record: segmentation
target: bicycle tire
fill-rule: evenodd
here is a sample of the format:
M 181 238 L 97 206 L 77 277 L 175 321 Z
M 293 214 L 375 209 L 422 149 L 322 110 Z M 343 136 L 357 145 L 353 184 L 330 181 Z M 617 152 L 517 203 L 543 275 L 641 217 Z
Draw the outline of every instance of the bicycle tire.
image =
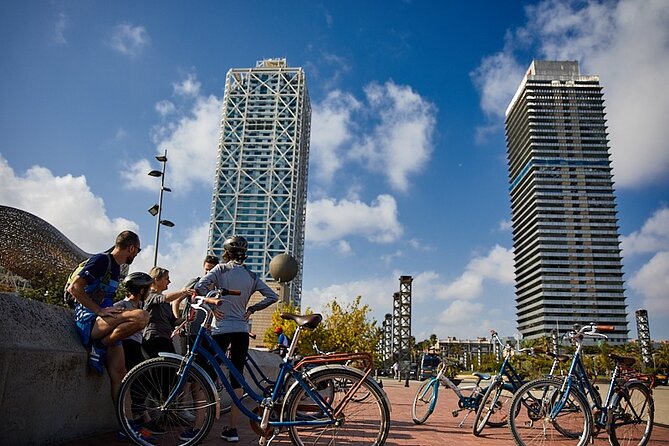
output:
M 438 394 L 439 382 L 435 377 L 424 382 L 419 388 L 414 397 L 412 405 L 412 418 L 415 424 L 423 424 L 433 412 L 436 405 Z
M 347 382 L 346 390 L 336 390 L 332 395 L 333 400 L 327 402 L 335 409 L 347 398 L 349 399 L 342 408 L 338 419 L 329 424 L 317 426 L 313 425 L 292 425 L 289 429 L 289 435 L 293 444 L 299 446 L 312 446 L 336 444 L 342 442 L 352 445 L 373 445 L 382 446 L 386 441 L 390 426 L 390 408 L 384 393 L 373 380 L 365 379 L 362 373 L 334 365 L 319 368 L 308 373 L 308 380 L 312 388 L 333 389 L 333 383 Z M 328 418 L 301 386 L 295 385 L 289 391 L 285 398 L 283 421 L 316 421 Z M 357 392 L 367 392 L 372 396 L 361 401 L 357 400 L 350 393 L 352 387 L 360 383 Z
M 508 417 L 508 408 L 513 397 L 513 386 L 495 380 L 487 389 L 479 403 L 474 420 L 472 431 L 475 436 L 480 436 L 486 425 L 493 427 L 502 427 L 507 423 Z
M 172 446 L 180 445 L 184 446 L 196 444 L 205 438 L 211 429 L 216 416 L 216 406 L 217 400 L 208 378 L 194 367 L 188 369 L 187 381 L 191 384 L 188 392 L 181 390 L 175 404 L 167 408 L 163 407 L 165 401 L 177 384 L 182 364 L 180 360 L 174 358 L 160 357 L 142 362 L 131 370 L 122 381 L 117 404 L 116 414 L 121 427 L 130 440 L 141 446 L 153 445 L 158 436 L 161 445 Z M 187 430 L 193 430 L 192 438 L 180 439 Z M 148 434 L 156 438 L 150 440 L 146 438 Z M 185 417 L 188 410 L 193 417 Z
M 550 420 L 550 415 L 554 410 L 557 404 L 562 401 L 562 382 L 548 378 L 541 378 L 527 383 L 517 390 L 512 400 L 509 410 L 509 427 L 515 442 L 519 446 L 539 444 L 584 446 L 590 440 L 593 426 L 592 414 L 585 398 L 578 391 L 570 391 L 566 401 L 571 410 L 558 412 L 556 419 Z M 564 432 L 579 432 L 578 436 L 564 435 Z
M 643 446 L 647 444 L 651 436 L 654 419 L 654 401 L 651 393 L 647 386 L 640 382 L 629 382 L 615 390 L 607 423 L 607 429 L 610 445 L 617 446 L 621 444 Z

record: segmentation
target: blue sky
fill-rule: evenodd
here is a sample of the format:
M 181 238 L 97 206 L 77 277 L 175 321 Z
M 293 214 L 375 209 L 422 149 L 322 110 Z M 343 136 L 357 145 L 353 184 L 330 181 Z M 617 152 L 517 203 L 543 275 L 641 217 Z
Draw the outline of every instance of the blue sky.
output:
M 503 113 L 532 59 L 579 59 L 582 73 L 599 75 L 605 94 L 622 240 L 630 326 L 635 337 L 634 309 L 648 308 L 652 338 L 669 339 L 669 125 L 669 88 L 669 3 L 662 0 L 501 2 L 353 1 L 234 2 L 224 1 L 3 1 L 0 5 L 0 193 L 0 203 L 29 211 L 49 221 L 82 248 L 92 253 L 106 249 L 120 229 L 138 230 L 144 247 L 132 270 L 148 270 L 153 258 L 155 220 L 146 211 L 158 198 L 158 181 L 145 173 L 160 166 L 153 157 L 167 149 L 169 159 L 163 217 L 177 223 L 173 229 L 162 228 L 158 264 L 170 269 L 174 288 L 199 272 L 206 245 L 221 106 L 227 70 L 234 67 L 253 67 L 259 59 L 279 57 L 305 69 L 313 109 L 303 304 L 316 310 L 335 297 L 344 304 L 360 294 L 377 321 L 392 310 L 392 293 L 399 289 L 399 275 L 414 275 L 412 333 L 419 341 L 430 336 L 484 337 L 492 327 L 509 336 L 515 332 L 512 247 Z

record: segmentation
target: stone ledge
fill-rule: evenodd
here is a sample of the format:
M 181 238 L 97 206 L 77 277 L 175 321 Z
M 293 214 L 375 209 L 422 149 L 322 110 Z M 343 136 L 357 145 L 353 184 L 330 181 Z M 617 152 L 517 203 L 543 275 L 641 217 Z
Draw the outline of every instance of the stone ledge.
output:
M 87 354 L 76 333 L 71 310 L 22 298 L 15 294 L 0 293 L 0 413 L 4 416 L 0 428 L 0 438 L 3 445 L 54 445 L 92 436 L 117 429 L 117 421 L 111 400 L 109 379 L 106 373 L 101 378 L 87 370 Z M 275 354 L 251 350 L 251 354 L 267 375 L 271 377 L 276 375 L 280 358 Z M 223 405 L 229 404 L 229 400 L 224 400 Z

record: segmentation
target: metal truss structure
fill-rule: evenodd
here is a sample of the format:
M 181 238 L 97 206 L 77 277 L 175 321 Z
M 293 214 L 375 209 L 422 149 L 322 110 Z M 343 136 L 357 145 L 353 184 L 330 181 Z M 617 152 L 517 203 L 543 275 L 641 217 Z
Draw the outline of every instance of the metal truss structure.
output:
M 410 276 L 400 276 L 400 291 L 393 294 L 393 343 L 395 352 L 398 354 L 398 361 L 401 366 L 403 374 L 408 374 L 411 361 L 411 347 L 410 343 L 411 333 L 411 308 L 412 284 L 413 278 Z
M 224 239 L 232 235 L 243 235 L 249 242 L 247 265 L 265 279 L 269 279 L 269 263 L 274 256 L 287 252 L 296 259 L 299 266 L 297 275 L 290 284 L 289 294 L 291 302 L 299 308 L 301 303 L 302 267 L 304 240 L 311 110 L 304 72 L 301 68 L 288 67 L 285 59 L 266 59 L 258 62 L 256 68 L 232 69 L 227 73 L 209 233 L 209 250 L 218 256 L 222 256 Z
M 382 358 L 385 368 L 389 368 L 394 361 L 393 354 L 393 343 L 392 320 L 392 314 L 386 314 L 384 319 L 382 322 L 382 336 L 381 340 L 382 350 Z
M 641 350 L 641 356 L 644 367 L 649 368 L 653 367 L 652 344 L 650 334 L 647 310 L 643 309 L 636 310 L 636 318 L 638 337 Z

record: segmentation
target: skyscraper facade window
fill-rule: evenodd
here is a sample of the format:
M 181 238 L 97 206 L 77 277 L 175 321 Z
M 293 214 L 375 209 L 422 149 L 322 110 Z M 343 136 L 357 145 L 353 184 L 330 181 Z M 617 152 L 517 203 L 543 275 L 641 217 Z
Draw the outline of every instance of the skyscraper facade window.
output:
M 577 61 L 533 61 L 506 111 L 505 121 L 511 204 L 516 284 L 517 327 L 526 339 L 548 336 L 553 328 L 563 333 L 575 324 L 599 323 L 615 326 L 615 333 L 609 334 L 609 342 L 620 343 L 628 341 L 628 327 L 618 227 L 603 94 L 598 75 L 581 75 Z
M 257 62 L 256 68 L 234 68 L 227 73 L 222 115 L 209 235 L 209 250 L 222 257 L 224 240 L 231 235 L 245 236 L 249 244 L 247 266 L 265 279 L 269 279 L 269 263 L 274 256 L 287 252 L 297 260 L 299 267 L 298 274 L 289 286 L 289 300 L 299 307 L 301 300 L 302 266 L 304 242 L 306 195 L 311 116 L 311 110 L 304 71 L 300 68 L 288 67 L 285 59 L 268 59 Z

